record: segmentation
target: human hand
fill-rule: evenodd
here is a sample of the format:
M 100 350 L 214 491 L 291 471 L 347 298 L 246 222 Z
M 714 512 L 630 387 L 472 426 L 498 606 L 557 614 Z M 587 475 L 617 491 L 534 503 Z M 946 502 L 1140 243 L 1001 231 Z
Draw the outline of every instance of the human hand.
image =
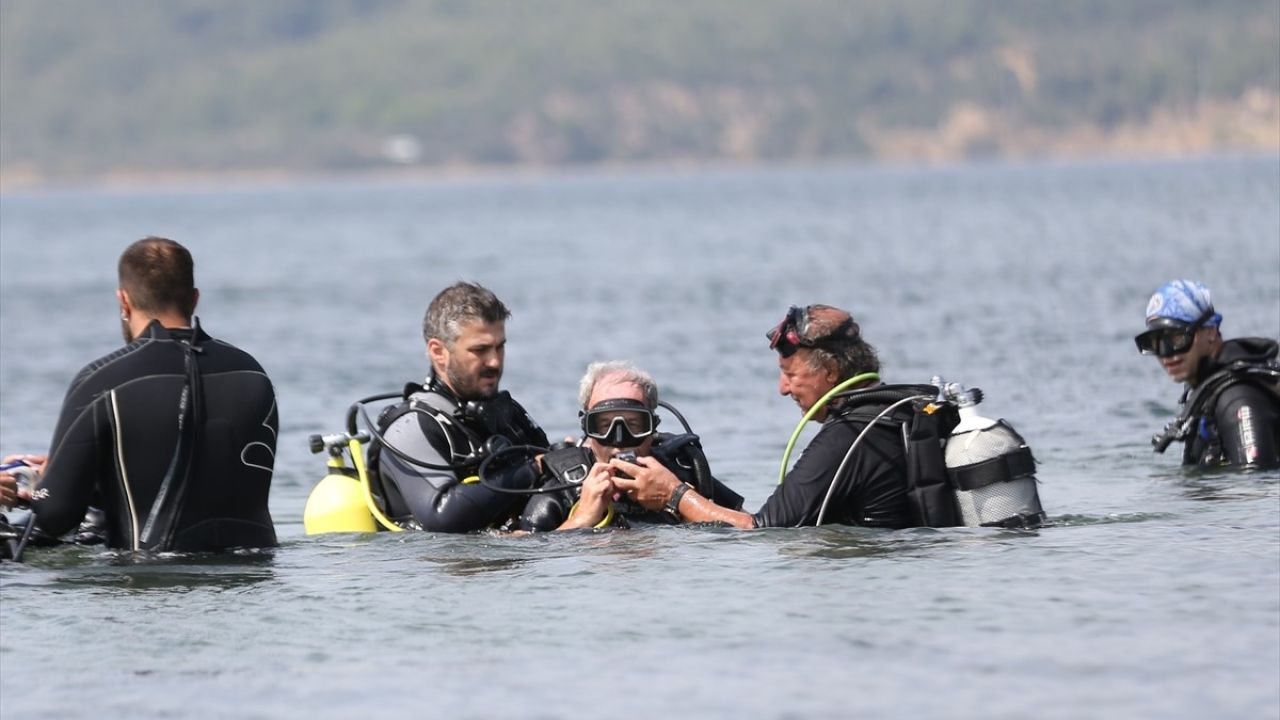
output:
M 42 470 L 47 460 L 47 456 L 41 455 L 9 455 L 0 459 L 0 465 L 22 464 L 9 470 L 0 471 L 0 507 L 13 507 L 27 504 L 31 498 L 29 489 L 20 486 L 19 476 L 26 476 L 28 483 Z
M 0 471 L 0 508 L 7 508 L 15 506 L 19 498 L 18 482 L 17 477 L 8 471 Z
M 636 458 L 634 463 L 614 457 L 608 465 L 618 472 L 613 479 L 613 485 L 633 501 L 650 510 L 662 510 L 680 483 L 679 479 L 669 470 L 654 458 L 646 456 Z
M 47 455 L 39 454 L 13 454 L 0 458 L 0 465 L 18 461 L 22 461 L 29 467 L 35 470 L 37 474 L 42 473 L 47 461 Z
M 579 498 L 570 518 L 562 525 L 560 529 L 587 528 L 594 527 L 606 517 L 615 489 L 613 483 L 612 470 L 607 464 L 595 463 L 582 483 Z
M 614 484 L 614 476 L 611 468 L 607 464 L 596 462 L 592 467 L 587 477 L 582 483 L 579 501 L 580 505 L 584 503 L 590 507 L 605 507 L 613 498 L 616 491 Z

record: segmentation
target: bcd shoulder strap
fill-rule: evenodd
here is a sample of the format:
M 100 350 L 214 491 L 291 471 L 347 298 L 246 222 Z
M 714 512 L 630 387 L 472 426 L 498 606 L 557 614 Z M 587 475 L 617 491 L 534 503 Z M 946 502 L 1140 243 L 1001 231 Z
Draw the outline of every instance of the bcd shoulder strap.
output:
M 1263 363 L 1238 361 L 1210 375 L 1185 397 L 1181 413 L 1166 426 L 1165 430 L 1151 439 L 1156 453 L 1163 453 L 1172 442 L 1186 440 L 1194 430 L 1199 418 L 1216 405 L 1218 399 L 1225 390 L 1239 383 L 1249 383 L 1266 391 L 1280 407 L 1280 365 L 1273 361 Z
M 959 421 L 957 409 L 952 404 L 942 404 L 920 399 L 902 407 L 877 422 L 903 428 L 907 482 L 907 496 L 914 522 L 919 526 L 934 527 L 950 527 L 960 525 L 961 521 L 945 462 L 944 448 L 945 440 Z M 870 422 L 888 405 L 912 396 L 937 396 L 938 388 L 932 385 L 896 384 L 879 386 L 840 394 L 843 403 L 836 412 L 840 418 L 864 424 Z
M 944 441 L 958 421 L 955 408 L 949 405 L 940 406 L 919 400 L 914 407 L 906 443 L 908 498 L 914 518 L 919 526 L 932 527 L 953 527 L 961 524 L 945 460 Z

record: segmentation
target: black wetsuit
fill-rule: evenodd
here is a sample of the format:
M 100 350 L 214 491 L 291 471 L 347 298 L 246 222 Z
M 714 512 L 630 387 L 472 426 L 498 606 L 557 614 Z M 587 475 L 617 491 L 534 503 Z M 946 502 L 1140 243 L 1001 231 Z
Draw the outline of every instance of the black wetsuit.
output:
M 467 413 L 460 409 L 461 404 L 443 384 L 429 377 L 427 386 L 409 386 L 404 402 L 385 411 L 379 420 L 386 443 L 412 458 L 437 468 L 425 467 L 410 463 L 376 442 L 370 457 L 389 516 L 399 523 L 435 532 L 468 532 L 505 525 L 513 519 L 528 497 L 495 491 L 475 481 L 463 482 L 476 476 L 481 459 L 478 453 L 489 439 L 498 434 L 514 445 L 548 446 L 547 436 L 520 405 L 503 392 L 493 400 L 480 402 L 483 411 Z M 487 468 L 486 482 L 512 489 L 532 487 L 538 478 L 531 464 L 519 453 L 510 454 L 515 462 Z
M 907 474 L 904 445 L 900 425 L 895 423 L 878 423 L 864 438 L 849 464 L 828 506 L 823 522 L 885 528 L 902 528 L 914 525 L 907 493 Z M 832 410 L 819 431 L 781 483 L 754 516 L 756 527 L 791 527 L 815 525 L 822 505 L 834 476 L 854 441 L 870 419 L 889 403 L 878 405 L 860 405 L 856 413 L 837 408 Z
M 696 435 L 659 433 L 651 446 L 652 456 L 685 483 L 698 488 L 700 474 L 704 473 L 713 487 L 712 498 L 717 505 L 736 510 L 741 510 L 743 498 L 723 483 L 711 476 Z M 568 518 L 570 511 L 580 496 L 580 485 L 559 491 L 532 496 L 519 517 L 518 527 L 527 531 L 553 531 Z M 664 511 L 652 511 L 625 500 L 613 502 L 616 515 L 612 524 L 619 527 L 629 527 L 636 524 L 678 524 L 680 519 Z M 591 451 L 583 446 L 556 452 L 581 453 L 580 459 L 572 463 L 579 466 L 584 474 L 594 461 Z M 545 485 L 558 484 L 567 481 L 562 477 L 555 477 L 548 472 L 539 483 Z M 544 465 L 552 464 L 551 460 L 544 460 Z M 575 478 L 580 483 L 584 475 Z
M 1241 381 L 1231 383 L 1211 396 L 1197 414 L 1191 435 L 1185 440 L 1183 464 L 1210 467 L 1229 465 L 1241 467 L 1270 468 L 1280 465 L 1280 399 L 1256 382 Z M 1261 338 L 1240 338 L 1226 341 L 1216 359 L 1207 360 L 1199 370 L 1197 387 L 1210 387 L 1218 373 L 1229 372 L 1228 367 L 1243 365 L 1263 366 L 1276 363 L 1278 346 L 1275 341 Z M 1194 397 L 1194 389 L 1188 389 L 1184 402 Z
M 91 503 L 105 511 L 106 544 L 114 548 L 203 551 L 276 545 L 276 537 L 268 505 L 278 427 L 274 388 L 260 365 L 248 353 L 199 331 L 194 341 L 201 388 L 201 415 L 187 426 L 195 447 L 183 493 L 171 492 L 166 506 L 178 512 L 171 538 L 151 547 L 142 538 L 162 483 L 174 459 L 179 437 L 179 399 L 187 382 L 184 347 L 193 339 L 191 329 L 166 329 L 153 321 L 135 341 L 81 369 L 68 391 L 52 441 L 48 463 L 33 489 L 33 508 L 40 531 L 57 537 L 79 525 Z

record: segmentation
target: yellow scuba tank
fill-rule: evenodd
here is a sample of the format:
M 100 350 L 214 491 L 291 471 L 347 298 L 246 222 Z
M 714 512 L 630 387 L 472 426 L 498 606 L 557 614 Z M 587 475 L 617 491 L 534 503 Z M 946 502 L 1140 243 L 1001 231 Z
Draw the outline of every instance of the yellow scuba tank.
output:
M 380 523 L 389 530 L 398 531 L 402 529 L 383 516 L 376 506 L 369 491 L 367 473 L 364 463 L 362 442 L 368 439 L 363 433 L 341 434 L 326 436 L 314 435 L 309 438 L 312 453 L 327 451 L 329 473 L 312 489 L 304 509 L 304 528 L 307 535 L 341 532 L 376 532 Z M 344 450 L 350 453 L 354 468 L 347 466 L 344 460 Z
M 329 473 L 312 489 L 305 506 L 303 519 L 306 535 L 340 532 L 373 532 L 377 530 L 374 518 L 366 506 L 360 482 L 352 475 L 341 472 L 350 468 L 334 468 L 331 464 Z

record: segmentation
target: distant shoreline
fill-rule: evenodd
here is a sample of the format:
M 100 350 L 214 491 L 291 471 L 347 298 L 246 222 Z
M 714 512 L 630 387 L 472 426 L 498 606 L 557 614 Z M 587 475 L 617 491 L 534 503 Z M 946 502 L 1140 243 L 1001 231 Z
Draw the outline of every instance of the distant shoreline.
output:
M 0 168 L 0 195 L 35 194 L 66 192 L 193 192 L 271 190 L 306 185 L 454 183 L 467 181 L 526 180 L 573 176 L 606 176 L 633 173 L 703 173 L 749 171 L 771 168 L 941 168 L 980 165 L 1029 166 L 1060 163 L 1153 162 L 1223 158 L 1280 157 L 1280 141 L 1273 147 L 1220 148 L 1197 151 L 1131 152 L 1109 152 L 956 158 L 868 158 L 840 157 L 823 160 L 802 159 L 748 162 L 722 160 L 541 165 L 491 165 L 405 166 L 334 172 L 276 169 L 213 171 L 124 171 L 72 178 L 46 178 Z
M 485 164 L 463 160 L 439 165 L 388 163 L 341 171 L 318 168 L 242 168 L 222 170 L 142 169 L 122 167 L 97 173 L 61 174 L 31 164 L 11 163 L 0 167 L 0 194 L 65 190 L 170 191 L 285 187 L 302 183 L 353 182 L 422 182 L 644 171 L 680 171 L 799 166 L 904 166 L 941 167 L 980 163 L 1014 163 L 1181 159 L 1218 156 L 1280 154 L 1280 93 L 1256 88 L 1235 99 L 1205 99 L 1186 109 L 1158 109 L 1142 122 L 1103 127 L 1083 125 L 1057 129 L 1024 125 L 1000 112 L 967 102 L 955 103 L 935 126 L 917 128 L 858 124 L 858 134 L 868 142 L 865 154 L 779 158 L 695 156 L 622 161 Z

